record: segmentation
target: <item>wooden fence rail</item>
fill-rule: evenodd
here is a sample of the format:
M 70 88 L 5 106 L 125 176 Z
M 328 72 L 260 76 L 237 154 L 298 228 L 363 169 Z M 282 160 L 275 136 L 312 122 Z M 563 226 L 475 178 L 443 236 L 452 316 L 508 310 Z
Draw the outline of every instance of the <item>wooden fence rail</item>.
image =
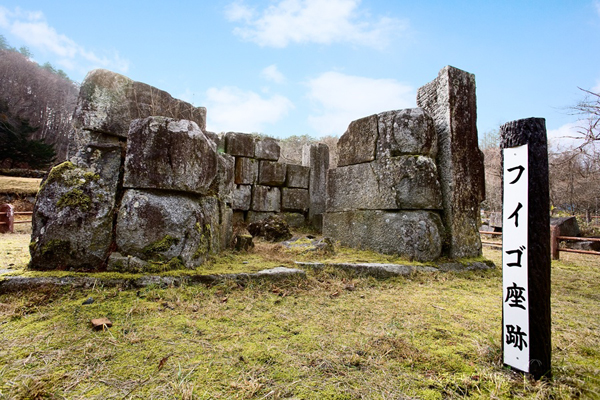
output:
M 580 237 L 560 236 L 559 234 L 559 230 L 558 226 L 551 226 L 551 256 L 553 260 L 560 260 L 559 253 L 562 252 L 567 252 L 583 254 L 596 255 L 600 255 L 600 252 L 596 251 L 584 250 L 580 250 L 564 248 L 560 248 L 560 241 L 568 240 L 571 241 L 583 241 L 600 242 L 600 238 L 590 238 Z M 500 236 L 503 234 L 501 232 L 479 231 L 480 234 L 492 235 L 496 235 Z M 490 245 L 501 246 L 501 242 L 491 242 L 482 240 L 481 243 Z

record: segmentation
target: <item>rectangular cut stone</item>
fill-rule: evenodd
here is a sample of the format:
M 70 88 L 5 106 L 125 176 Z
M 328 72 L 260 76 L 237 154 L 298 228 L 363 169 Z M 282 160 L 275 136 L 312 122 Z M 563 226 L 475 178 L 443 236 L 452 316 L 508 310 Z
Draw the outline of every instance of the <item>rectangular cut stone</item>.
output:
M 220 214 L 219 218 L 220 238 L 220 250 L 231 248 L 233 243 L 233 211 L 231 206 L 222 201 L 219 201 L 219 210 Z
M 282 202 L 281 206 L 284 211 L 307 211 L 309 207 L 310 201 L 309 192 L 307 189 L 291 188 L 282 188 Z
M 128 142 L 123 186 L 129 188 L 160 189 L 207 194 L 217 174 L 218 164 L 216 148 L 213 142 L 209 140 L 194 122 L 161 117 L 150 117 L 145 119 L 134 121 L 131 125 Z
M 206 130 L 206 107 L 195 107 L 189 103 L 175 99 L 166 92 L 146 84 L 134 81 L 122 75 L 102 69 L 96 69 L 87 74 L 80 88 L 80 92 L 74 116 L 75 129 L 95 131 L 126 138 L 128 134 L 131 120 L 153 116 L 163 116 L 175 119 L 185 119 L 195 122 L 201 130 Z
M 252 185 L 236 185 L 233 191 L 232 200 L 232 208 L 235 210 L 239 210 L 246 211 L 250 209 L 252 194 Z
M 351 122 L 347 130 L 340 138 L 337 145 L 338 151 L 338 167 L 343 166 L 356 164 L 373 161 L 375 158 L 378 136 L 378 122 L 377 115 L 372 115 Z
M 286 223 L 292 228 L 300 228 L 306 225 L 306 217 L 304 213 L 289 212 L 285 212 L 278 215 L 282 216 Z
M 253 158 L 241 157 L 236 157 L 235 164 L 234 184 L 253 184 L 257 182 L 258 178 L 258 174 L 259 162 Z
M 212 191 L 217 194 L 218 198 L 228 204 L 231 204 L 232 200 L 232 194 L 234 187 L 234 174 L 235 158 L 228 154 L 223 153 L 223 154 L 217 153 L 218 169 L 217 175 L 214 182 Z
M 309 187 L 310 168 L 305 166 L 298 165 L 288 164 L 286 169 L 287 171 L 286 186 L 292 188 L 301 188 L 308 189 Z
M 443 221 L 447 231 L 447 244 L 446 255 L 452 258 L 476 257 L 481 255 L 481 247 L 480 236 L 478 232 L 480 216 L 480 204 L 485 198 L 483 155 L 478 146 L 476 118 L 476 91 L 474 75 L 450 66 L 442 68 L 435 80 L 418 89 L 417 104 L 433 117 L 438 137 L 438 147 L 437 164 L 443 198 Z
M 280 152 L 281 151 L 280 146 L 276 140 L 271 138 L 264 138 L 256 141 L 255 150 L 255 158 L 263 160 L 279 161 Z
M 433 119 L 420 108 L 412 108 L 385 112 L 377 115 L 379 136 L 377 142 L 376 158 L 391 157 L 411 154 L 412 155 L 424 155 L 435 159 L 437 152 L 437 136 Z
M 327 183 L 327 176 L 329 169 L 329 149 L 327 145 L 321 143 L 317 144 L 304 145 L 302 151 L 302 165 L 310 168 L 309 184 L 310 206 L 308 219 L 310 224 L 319 231 L 322 229 L 322 216 L 326 209 Z
M 427 209 L 438 210 L 442 209 L 442 198 L 435 165 L 431 158 L 423 156 L 400 156 L 380 159 L 372 162 L 336 168 L 329 171 L 327 190 L 327 212 L 348 211 L 362 209 L 382 210 L 413 209 Z
M 398 211 L 394 212 L 377 210 L 356 210 L 346 212 L 326 213 L 324 217 L 323 234 L 338 241 L 344 246 L 374 250 L 381 253 L 397 255 L 420 261 L 433 261 L 441 256 L 444 229 L 438 214 L 430 211 Z
M 262 185 L 273 186 L 281 186 L 285 183 L 286 175 L 286 164 L 276 162 L 272 161 L 260 161 L 258 183 Z
M 232 132 L 228 132 L 225 136 L 225 151 L 229 154 L 237 157 L 237 156 L 253 158 L 255 157 L 255 137 L 249 134 Z
M 251 208 L 253 211 L 272 212 L 279 212 L 281 208 L 281 193 L 279 188 L 275 187 L 266 186 L 260 185 L 254 185 L 253 189 L 252 198 L 252 203 Z
M 276 213 L 274 212 L 264 212 L 252 211 L 248 211 L 246 219 L 246 223 L 249 224 L 251 223 L 260 221 L 268 218 L 268 217 L 276 215 Z

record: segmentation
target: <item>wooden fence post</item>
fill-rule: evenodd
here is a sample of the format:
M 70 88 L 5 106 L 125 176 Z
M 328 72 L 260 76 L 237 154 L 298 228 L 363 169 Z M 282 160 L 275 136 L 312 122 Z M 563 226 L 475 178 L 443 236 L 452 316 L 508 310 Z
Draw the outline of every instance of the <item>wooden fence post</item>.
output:
M 551 256 L 552 260 L 558 260 L 560 259 L 559 252 L 559 241 L 558 237 L 560 236 L 560 231 L 559 226 L 555 225 L 550 227 L 551 238 L 550 240 L 551 252 Z
M 7 232 L 14 233 L 14 209 L 12 205 L 8 204 L 2 204 L 0 207 L 0 221 L 3 224 L 0 224 L 0 233 L 5 233 Z

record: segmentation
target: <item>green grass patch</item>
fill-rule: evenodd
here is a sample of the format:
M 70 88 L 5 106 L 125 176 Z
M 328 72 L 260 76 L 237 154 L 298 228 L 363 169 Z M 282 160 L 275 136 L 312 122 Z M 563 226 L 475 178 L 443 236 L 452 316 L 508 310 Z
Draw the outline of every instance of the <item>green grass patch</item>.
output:
M 335 271 L 310 271 L 306 280 L 237 283 L 225 282 L 217 285 L 170 288 L 149 287 L 139 290 L 96 287 L 88 290 L 52 289 L 0 295 L 0 398 L 23 398 L 286 399 L 387 399 L 391 398 L 446 399 L 470 398 L 483 399 L 597 398 L 600 393 L 600 325 L 600 265 L 592 256 L 578 256 L 553 263 L 553 382 L 533 382 L 504 368 L 501 361 L 501 273 L 499 269 L 458 273 L 432 273 L 382 280 Z M 205 269 L 222 272 L 290 263 L 290 255 L 277 246 L 267 247 L 259 241 L 256 253 L 226 253 L 209 261 Z M 114 324 L 108 331 L 92 331 L 90 319 L 107 316 Z M 485 249 L 486 257 L 499 262 L 501 252 Z M 355 261 L 374 262 L 361 252 Z M 81 303 L 90 296 L 96 300 L 88 306 Z

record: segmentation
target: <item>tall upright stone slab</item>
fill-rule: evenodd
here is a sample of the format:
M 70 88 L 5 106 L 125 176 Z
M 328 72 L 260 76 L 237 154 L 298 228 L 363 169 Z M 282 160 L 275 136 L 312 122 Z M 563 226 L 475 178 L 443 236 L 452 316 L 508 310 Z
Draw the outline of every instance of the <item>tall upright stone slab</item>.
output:
M 547 143 L 545 120 L 541 118 L 530 118 L 505 123 L 500 129 L 503 165 L 503 342 L 504 363 L 518 370 L 532 374 L 537 379 L 551 376 L 551 282 L 549 194 Z
M 327 182 L 327 176 L 329 168 L 329 149 L 327 145 L 321 143 L 317 144 L 304 145 L 302 151 L 302 165 L 310 167 L 309 186 L 310 207 L 308 216 L 309 222 L 313 227 L 320 231 L 322 230 L 323 220 L 323 215 L 326 210 Z
M 433 117 L 438 138 L 438 148 L 437 163 L 443 198 L 443 220 L 446 232 L 445 254 L 451 258 L 474 257 L 481 255 L 481 243 L 478 231 L 480 216 L 480 204 L 485 198 L 483 155 L 478 146 L 476 119 L 476 88 L 474 75 L 447 65 L 440 71 L 437 78 L 419 89 L 417 95 L 417 105 L 425 110 Z

